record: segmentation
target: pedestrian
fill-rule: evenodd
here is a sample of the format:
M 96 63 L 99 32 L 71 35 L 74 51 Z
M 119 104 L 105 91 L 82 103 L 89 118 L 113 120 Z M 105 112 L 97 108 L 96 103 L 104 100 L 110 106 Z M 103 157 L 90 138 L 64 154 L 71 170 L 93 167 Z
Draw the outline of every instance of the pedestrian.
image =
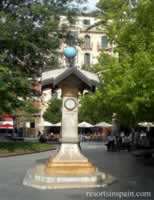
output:
M 120 136 L 116 136 L 116 143 L 115 141 L 116 145 L 116 151 L 120 151 L 122 142 L 122 140 Z
M 129 151 L 130 151 L 131 143 L 131 135 L 125 135 L 124 138 L 123 143 L 124 141 L 124 148 L 128 150 Z
M 37 136 L 39 139 L 42 134 L 40 130 L 39 129 Z
M 110 134 L 107 138 L 107 151 L 115 151 L 115 136 L 111 135 Z

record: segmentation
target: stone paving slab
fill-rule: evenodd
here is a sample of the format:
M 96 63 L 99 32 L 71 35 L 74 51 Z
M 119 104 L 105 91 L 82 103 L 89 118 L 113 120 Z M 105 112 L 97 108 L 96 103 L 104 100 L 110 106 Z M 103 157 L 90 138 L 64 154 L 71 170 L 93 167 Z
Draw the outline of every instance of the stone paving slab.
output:
M 29 168 L 33 167 L 36 161 L 42 159 L 47 159 L 52 152 L 47 152 L 16 157 L 4 158 L 0 158 L 0 200 L 106 200 L 106 198 L 100 197 L 94 198 L 86 196 L 88 192 L 109 192 L 113 191 L 120 192 L 132 191 L 139 192 L 145 192 L 147 191 L 152 193 L 154 190 L 154 173 L 153 166 L 148 166 L 141 163 L 136 160 L 134 156 L 126 152 L 122 152 L 118 153 L 114 152 L 106 152 L 103 146 L 95 144 L 90 144 L 86 143 L 81 146 L 83 153 L 94 163 L 98 166 L 100 170 L 106 171 L 116 177 L 118 181 L 108 187 L 100 188 L 69 189 L 51 190 L 40 190 L 28 187 L 22 185 L 22 182 L 26 173 Z M 154 193 L 152 196 L 150 200 L 154 200 Z M 118 198 L 113 198 L 111 199 L 118 200 Z M 145 198 L 143 199 L 140 198 L 140 200 L 146 200 Z

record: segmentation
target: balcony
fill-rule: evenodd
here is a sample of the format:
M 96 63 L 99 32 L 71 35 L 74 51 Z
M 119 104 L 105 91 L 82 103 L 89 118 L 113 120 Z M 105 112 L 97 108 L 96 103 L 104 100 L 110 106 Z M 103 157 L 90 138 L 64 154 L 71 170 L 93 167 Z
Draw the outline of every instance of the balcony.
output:
M 98 51 L 102 51 L 102 49 L 105 53 L 106 52 L 112 53 L 113 49 L 114 48 L 108 45 L 106 46 L 102 46 L 100 43 L 97 47 Z
M 86 45 L 88 44 L 84 44 L 81 46 L 82 50 L 87 51 L 91 51 L 93 49 L 93 45 L 92 44 Z

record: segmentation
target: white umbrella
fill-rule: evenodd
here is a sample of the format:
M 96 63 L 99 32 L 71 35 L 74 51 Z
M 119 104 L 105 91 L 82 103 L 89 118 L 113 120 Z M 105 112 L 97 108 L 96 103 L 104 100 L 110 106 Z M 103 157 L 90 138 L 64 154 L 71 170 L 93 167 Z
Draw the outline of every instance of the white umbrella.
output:
M 78 127 L 83 128 L 92 128 L 93 126 L 93 125 L 87 122 L 84 121 L 80 123 L 79 122 Z
M 154 123 L 150 122 L 141 122 L 137 124 L 140 126 L 145 127 L 154 127 Z
M 98 123 L 94 126 L 97 127 L 102 127 L 107 128 L 112 127 L 112 124 L 110 124 L 106 122 L 102 122 Z
M 44 121 L 44 122 L 37 125 L 43 127 L 48 127 L 53 126 L 53 124 L 47 121 Z
M 58 123 L 51 125 L 54 127 L 61 127 L 61 122 L 58 122 Z

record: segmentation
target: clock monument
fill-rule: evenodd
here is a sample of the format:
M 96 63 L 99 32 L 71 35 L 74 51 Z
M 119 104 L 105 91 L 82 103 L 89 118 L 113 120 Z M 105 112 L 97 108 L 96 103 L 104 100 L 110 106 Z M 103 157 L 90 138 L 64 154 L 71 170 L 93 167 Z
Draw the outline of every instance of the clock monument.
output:
M 68 60 L 70 65 L 66 68 L 44 72 L 42 75 L 42 91 L 46 88 L 50 88 L 54 90 L 61 88 L 62 92 L 62 117 L 61 140 L 61 144 L 60 148 L 54 155 L 50 156 L 46 163 L 39 163 L 32 169 L 28 171 L 22 184 L 29 186 L 41 189 L 73 188 L 92 187 L 100 187 L 112 182 L 113 181 L 113 177 L 105 173 L 98 170 L 81 152 L 79 147 L 78 126 L 78 96 L 82 94 L 85 89 L 94 92 L 99 80 L 96 74 L 80 69 L 76 68 L 72 63 L 74 63 L 73 60 L 77 53 L 76 49 L 72 47 L 68 47 L 64 49 L 64 55 Z

